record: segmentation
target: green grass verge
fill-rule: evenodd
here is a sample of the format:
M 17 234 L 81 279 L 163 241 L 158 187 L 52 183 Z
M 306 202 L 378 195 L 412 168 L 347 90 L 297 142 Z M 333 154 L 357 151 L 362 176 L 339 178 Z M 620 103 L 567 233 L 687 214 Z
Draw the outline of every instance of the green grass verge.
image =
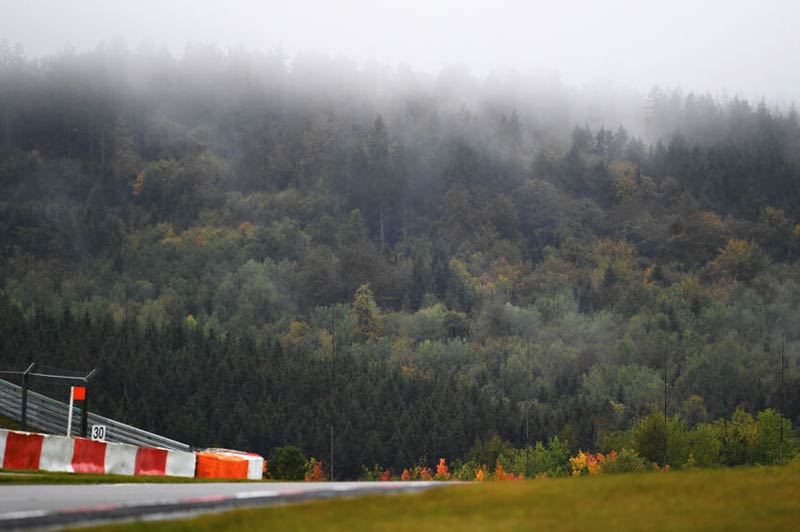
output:
M 319 501 L 279 507 L 233 511 L 186 520 L 159 522 L 138 522 L 101 528 L 105 530 L 187 531 L 350 530 L 544 530 L 561 531 L 584 530 L 655 530 L 674 531 L 697 530 L 794 530 L 800 522 L 800 467 L 793 466 L 784 468 L 761 468 L 632 474 L 516 482 L 477 483 L 444 487 L 420 493 Z
M 21 485 L 32 484 L 109 484 L 132 483 L 203 483 L 226 482 L 256 483 L 265 481 L 237 479 L 215 479 L 160 476 L 138 476 L 116 475 L 69 473 L 58 473 L 42 471 L 0 469 L 0 485 L 6 485 L 17 484 Z
M 19 430 L 24 430 L 23 426 L 17 421 L 13 419 L 0 415 L 0 429 Z

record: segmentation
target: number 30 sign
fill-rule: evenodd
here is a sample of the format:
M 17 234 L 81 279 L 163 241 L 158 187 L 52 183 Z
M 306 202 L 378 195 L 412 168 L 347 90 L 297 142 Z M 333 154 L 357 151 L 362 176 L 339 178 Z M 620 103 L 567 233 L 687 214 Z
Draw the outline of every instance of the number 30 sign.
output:
M 97 441 L 105 441 L 106 435 L 106 425 L 93 425 L 91 429 L 91 439 Z

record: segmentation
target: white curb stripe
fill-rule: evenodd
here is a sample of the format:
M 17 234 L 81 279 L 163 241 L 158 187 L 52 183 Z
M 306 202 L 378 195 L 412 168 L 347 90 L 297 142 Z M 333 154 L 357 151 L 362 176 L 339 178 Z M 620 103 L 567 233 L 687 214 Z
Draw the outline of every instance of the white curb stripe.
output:
M 39 464 L 39 469 L 47 471 L 58 472 L 73 472 L 73 468 L 72 463 L 74 451 L 74 439 L 64 436 L 55 436 L 45 435 L 42 443 L 42 447 Z
M 105 458 L 105 472 L 108 474 L 133 475 L 135 470 L 135 464 L 138 447 L 125 444 L 108 443 L 106 447 Z

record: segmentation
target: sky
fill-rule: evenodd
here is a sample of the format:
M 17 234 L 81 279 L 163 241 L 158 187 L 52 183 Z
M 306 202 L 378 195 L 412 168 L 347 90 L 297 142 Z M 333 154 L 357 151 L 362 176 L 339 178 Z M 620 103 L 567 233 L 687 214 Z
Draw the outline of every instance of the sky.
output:
M 577 87 L 605 86 L 644 90 L 656 86 L 767 100 L 780 105 L 800 100 L 800 68 L 796 67 L 800 53 L 800 0 L 664 0 L 656 2 L 644 0 L 562 0 L 542 1 L 412 0 L 391 2 L 379 0 L 278 1 L 234 0 L 0 0 L 0 39 L 12 44 L 20 43 L 29 58 L 59 53 L 68 46 L 78 52 L 92 49 L 100 43 L 122 43 L 131 50 L 166 48 L 179 56 L 188 44 L 213 44 L 222 49 L 237 48 L 283 51 L 288 57 L 311 52 L 346 58 L 362 65 L 374 63 L 389 67 L 408 66 L 415 70 L 433 74 L 446 66 L 464 65 L 476 76 L 513 73 L 552 76 Z

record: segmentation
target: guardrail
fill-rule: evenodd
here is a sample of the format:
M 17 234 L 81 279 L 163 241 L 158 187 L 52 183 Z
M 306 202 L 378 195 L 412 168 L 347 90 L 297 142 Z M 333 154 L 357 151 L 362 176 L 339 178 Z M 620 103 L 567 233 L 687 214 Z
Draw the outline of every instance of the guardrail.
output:
M 89 412 L 88 417 L 89 425 L 106 425 L 106 441 L 114 443 L 124 443 L 140 446 L 157 447 L 182 451 L 192 451 L 192 446 Z M 65 403 L 28 390 L 27 395 L 27 426 L 55 434 L 62 434 L 66 433 L 69 406 Z M 0 378 L 0 413 L 17 420 L 21 418 L 22 387 Z M 80 419 L 81 409 L 73 406 L 73 419 Z M 72 427 L 71 435 L 80 436 L 80 426 L 77 424 Z

